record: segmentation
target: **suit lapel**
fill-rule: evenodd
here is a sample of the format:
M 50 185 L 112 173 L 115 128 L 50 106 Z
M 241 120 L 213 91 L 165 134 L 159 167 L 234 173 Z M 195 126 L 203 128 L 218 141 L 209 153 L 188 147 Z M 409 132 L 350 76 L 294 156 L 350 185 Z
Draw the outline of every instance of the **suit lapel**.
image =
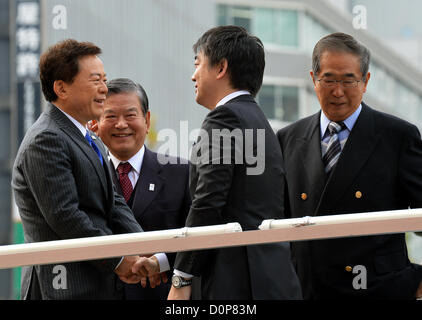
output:
M 104 193 L 107 197 L 107 183 L 104 169 L 100 162 L 96 153 L 83 136 L 79 130 L 66 116 L 63 112 L 59 110 L 54 105 L 49 105 L 49 110 L 47 111 L 51 116 L 53 120 L 57 122 L 58 126 L 70 137 L 85 155 L 89 160 L 94 168 L 97 175 L 101 182 Z M 103 155 L 103 159 L 108 159 L 104 155 L 102 148 L 98 146 L 101 151 Z
M 304 135 L 296 140 L 297 145 L 300 151 L 302 161 L 304 170 L 308 179 L 309 192 L 316 196 L 314 198 L 318 203 L 326 182 L 326 176 L 322 159 L 321 150 L 320 127 L 320 112 L 319 112 L 313 116 L 307 124 L 307 128 L 303 131 Z
M 123 196 L 123 191 L 122 191 L 120 183 L 118 179 L 118 176 L 115 169 L 113 162 L 110 160 L 109 159 L 109 163 L 111 170 L 112 168 L 112 179 L 115 186 L 116 190 L 119 195 Z
M 132 210 L 136 218 L 139 219 L 143 214 L 146 209 L 153 200 L 159 193 L 165 181 L 161 174 L 162 169 L 160 164 L 157 159 L 156 154 L 145 148 L 145 152 L 141 170 L 139 178 L 137 184 L 132 206 Z
M 380 139 L 380 135 L 376 133 L 372 110 L 362 102 L 362 110 L 352 130 L 341 154 L 337 164 L 329 180 L 322 196 L 319 208 L 317 208 L 317 212 L 328 210 L 333 207 L 336 203 L 344 194 L 358 175 L 365 163 L 373 152 Z

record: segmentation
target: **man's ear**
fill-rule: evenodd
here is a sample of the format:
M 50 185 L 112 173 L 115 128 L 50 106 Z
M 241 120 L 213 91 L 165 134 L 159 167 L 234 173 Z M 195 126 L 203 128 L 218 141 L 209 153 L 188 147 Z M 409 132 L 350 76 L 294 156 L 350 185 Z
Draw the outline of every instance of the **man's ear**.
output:
M 222 78 L 227 74 L 228 64 L 227 59 L 223 58 L 216 66 L 216 67 L 218 70 L 217 75 L 217 79 L 221 79 Z
M 62 80 L 56 80 L 53 85 L 53 89 L 58 98 L 63 99 L 67 98 L 67 88 L 66 83 Z
M 147 130 L 146 133 L 148 134 L 150 129 L 151 123 L 150 115 L 150 111 L 147 111 L 146 115 L 145 116 Z
M 314 85 L 316 88 L 316 81 L 315 76 L 313 72 L 313 70 L 311 70 L 310 73 L 310 75 L 312 79 Z

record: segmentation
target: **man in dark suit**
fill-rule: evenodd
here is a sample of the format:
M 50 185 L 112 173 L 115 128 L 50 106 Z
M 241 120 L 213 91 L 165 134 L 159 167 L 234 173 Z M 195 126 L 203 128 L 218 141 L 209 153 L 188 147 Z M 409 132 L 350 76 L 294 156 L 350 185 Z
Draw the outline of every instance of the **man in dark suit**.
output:
M 104 146 L 85 126 L 90 119 L 98 119 L 102 112 L 107 92 L 106 79 L 102 62 L 97 55 L 101 54 L 101 49 L 91 43 L 80 43 L 74 40 L 65 40 L 49 48 L 40 58 L 40 76 L 44 95 L 49 104 L 36 122 L 28 131 L 19 149 L 13 168 L 12 185 L 16 202 L 22 221 L 26 243 L 127 233 L 143 231 L 122 197 L 115 192 L 111 175 L 106 161 L 107 157 Z M 131 272 L 133 264 L 140 257 L 118 258 L 60 264 L 59 268 L 55 265 L 41 265 L 25 267 L 22 273 L 21 295 L 23 299 L 118 299 L 122 297 L 116 289 L 117 281 L 116 273 L 122 280 L 133 283 L 141 280 Z M 61 281 L 55 281 L 56 276 L 60 276 Z
M 263 45 L 259 39 L 248 34 L 243 28 L 232 26 L 223 26 L 208 30 L 194 46 L 195 56 L 195 71 L 191 79 L 195 82 L 196 102 L 210 110 L 202 125 L 202 133 L 192 151 L 190 174 L 190 188 L 192 196 L 192 204 L 186 223 L 186 227 L 192 227 L 239 222 L 244 230 L 255 230 L 263 220 L 271 218 L 279 219 L 284 217 L 283 210 L 283 192 L 284 170 L 280 162 L 281 154 L 276 137 L 265 116 L 253 98 L 261 87 L 265 63 Z M 176 257 L 174 281 L 168 299 L 189 299 L 191 292 L 189 278 L 193 275 L 201 276 L 202 299 L 301 299 L 299 282 L 291 264 L 289 246 L 288 242 L 264 245 L 257 245 L 186 252 L 179 252 Z
M 334 33 L 321 39 L 314 48 L 311 75 L 322 112 L 310 116 L 280 130 L 277 134 L 283 152 L 291 217 L 315 216 L 401 209 L 422 207 L 422 143 L 418 129 L 413 125 L 395 117 L 372 109 L 361 101 L 371 75 L 368 71 L 370 56 L 369 51 L 352 37 L 342 33 Z M 422 296 L 422 266 L 409 263 L 404 234 L 383 235 L 296 242 L 292 244 L 292 251 L 305 299 L 341 298 L 389 298 L 410 299 Z
M 145 231 L 150 231 L 181 228 L 184 226 L 191 202 L 188 188 L 189 174 L 188 162 L 182 163 L 181 159 L 158 154 L 145 147 L 144 143 L 150 127 L 150 114 L 147 94 L 142 86 L 128 79 L 113 79 L 107 83 L 108 91 L 103 113 L 98 124 L 98 134 L 109 150 L 111 166 L 114 170 L 113 178 L 118 192 L 124 196 L 137 221 Z M 144 288 L 138 284 L 125 284 L 125 297 L 129 300 L 166 300 L 170 287 L 170 282 L 168 281 L 152 288 L 148 285 Z M 161 273 L 167 271 L 170 279 L 172 272 L 170 268 L 174 265 L 175 253 L 153 255 L 159 263 Z M 122 167 L 129 166 L 127 172 L 123 172 Z

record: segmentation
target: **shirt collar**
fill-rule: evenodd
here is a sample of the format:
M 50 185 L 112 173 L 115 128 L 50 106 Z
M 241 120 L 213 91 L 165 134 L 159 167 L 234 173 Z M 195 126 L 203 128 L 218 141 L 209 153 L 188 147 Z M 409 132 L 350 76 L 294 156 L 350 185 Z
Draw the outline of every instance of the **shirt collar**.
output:
M 81 123 L 76 120 L 71 116 L 59 108 L 60 107 L 54 106 L 58 109 L 76 126 L 81 132 L 84 138 L 85 136 L 87 131 L 86 127 L 84 127 Z
M 129 162 L 134 170 L 139 174 L 141 169 L 144 157 L 145 151 L 145 145 L 143 145 L 141 149 L 131 158 L 127 161 L 122 161 L 120 160 L 110 152 L 109 151 L 109 155 L 115 169 L 116 171 L 118 166 L 121 162 Z
M 356 121 L 360 114 L 362 107 L 361 103 L 359 106 L 352 115 L 351 115 L 346 119 L 343 122 L 346 126 L 350 133 Z M 321 135 L 321 139 L 323 138 L 327 129 L 328 125 L 331 121 L 325 115 L 323 111 L 321 111 L 320 122 Z
M 216 108 L 221 105 L 223 105 L 227 103 L 229 101 L 241 95 L 250 95 L 250 93 L 248 91 L 244 90 L 239 90 L 241 91 L 236 91 L 231 93 L 227 95 L 223 98 L 217 103 Z

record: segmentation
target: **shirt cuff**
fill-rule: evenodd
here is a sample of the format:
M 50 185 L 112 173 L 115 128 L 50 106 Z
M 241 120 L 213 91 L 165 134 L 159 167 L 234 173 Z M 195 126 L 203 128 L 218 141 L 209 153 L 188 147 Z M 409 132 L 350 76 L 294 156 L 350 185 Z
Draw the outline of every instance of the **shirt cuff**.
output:
M 120 261 L 116 266 L 114 270 L 115 270 L 119 267 L 122 262 L 124 258 L 123 256 Z
M 190 274 L 174 269 L 174 274 L 178 276 L 180 276 L 184 278 L 193 278 L 194 276 Z
M 156 253 L 158 254 L 154 254 L 154 255 L 157 259 L 159 263 L 160 271 L 160 273 L 171 270 L 170 269 L 170 267 L 168 259 L 165 253 Z

